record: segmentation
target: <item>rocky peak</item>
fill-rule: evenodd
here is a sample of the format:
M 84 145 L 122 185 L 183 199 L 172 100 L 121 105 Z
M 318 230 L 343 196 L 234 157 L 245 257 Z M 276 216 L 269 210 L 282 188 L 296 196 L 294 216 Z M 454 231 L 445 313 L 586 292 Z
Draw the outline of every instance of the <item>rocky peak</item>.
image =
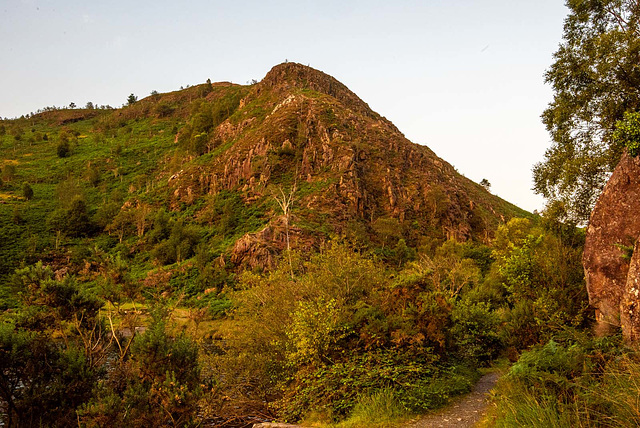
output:
M 323 72 L 302 64 L 291 62 L 287 62 L 275 66 L 271 69 L 260 83 L 261 87 L 270 89 L 289 88 L 293 87 L 303 89 L 310 89 L 333 97 L 352 110 L 370 117 L 376 118 L 379 116 L 371 110 L 369 106 L 343 84 L 333 77 Z
M 425 146 L 413 144 L 390 122 L 370 110 L 367 104 L 336 79 L 318 70 L 297 63 L 284 63 L 274 67 L 260 83 L 252 86 L 234 114 L 215 128 L 212 146 L 216 146 L 216 154 L 207 161 L 186 166 L 170 183 L 173 204 L 191 204 L 203 195 L 215 196 L 222 190 L 240 193 L 248 205 L 268 201 L 274 188 L 289 188 L 292 182 L 299 186 L 290 230 L 292 248 L 301 249 L 318 244 L 330 236 L 356 236 L 364 241 L 377 240 L 376 221 L 389 222 L 407 228 L 406 237 L 411 245 L 417 245 L 417 230 L 437 239 L 488 239 L 499 222 L 523 212 L 490 194 L 485 189 L 462 176 Z M 270 220 L 262 230 L 249 233 L 237 242 L 233 250 L 233 262 L 237 265 L 271 267 L 284 248 L 282 243 L 283 229 L 276 220 L 279 210 L 264 212 Z

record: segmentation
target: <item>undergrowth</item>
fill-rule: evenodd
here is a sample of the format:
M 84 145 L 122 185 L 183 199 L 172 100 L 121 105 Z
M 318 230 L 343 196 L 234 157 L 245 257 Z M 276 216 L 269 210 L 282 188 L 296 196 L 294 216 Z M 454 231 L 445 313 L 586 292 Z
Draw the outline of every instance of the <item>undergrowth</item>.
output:
M 496 427 L 612 427 L 636 427 L 640 425 L 640 357 L 636 351 L 623 346 L 619 337 L 599 339 L 593 339 L 581 335 L 567 339 L 558 338 L 524 353 L 498 385 L 495 397 L 497 408 Z

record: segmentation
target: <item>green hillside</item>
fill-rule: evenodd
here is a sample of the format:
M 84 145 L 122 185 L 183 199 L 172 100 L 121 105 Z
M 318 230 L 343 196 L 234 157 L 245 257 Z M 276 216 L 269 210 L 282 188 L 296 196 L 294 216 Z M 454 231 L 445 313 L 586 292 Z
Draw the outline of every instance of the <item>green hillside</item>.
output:
M 426 147 L 409 142 L 399 130 L 333 77 L 300 64 L 286 63 L 274 67 L 261 82 L 246 86 L 209 82 L 171 93 L 155 94 L 118 109 L 48 109 L 33 116 L 1 121 L 0 252 L 0 365 L 19 383 L 0 383 L 1 412 L 8 425 L 28 426 L 34 414 L 41 426 L 149 426 L 246 425 L 259 418 L 375 426 L 362 418 L 371 408 L 392 408 L 387 417 L 397 420 L 444 405 L 451 397 L 469 390 L 480 368 L 548 339 L 561 330 L 586 327 L 590 321 L 580 262 L 582 233 L 551 218 L 532 216 L 469 180 Z

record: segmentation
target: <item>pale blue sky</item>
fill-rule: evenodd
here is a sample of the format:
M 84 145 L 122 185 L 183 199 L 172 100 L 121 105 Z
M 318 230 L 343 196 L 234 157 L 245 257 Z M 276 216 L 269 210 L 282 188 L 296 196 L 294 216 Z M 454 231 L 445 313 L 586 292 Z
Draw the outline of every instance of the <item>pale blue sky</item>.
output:
M 567 12 L 561 0 L 469 0 L 265 1 L 157 1 L 0 0 L 0 117 L 16 117 L 45 106 L 93 103 L 120 106 L 131 92 L 142 98 L 154 90 L 165 92 L 210 80 L 244 83 L 252 79 L 260 80 L 271 67 L 288 59 L 318 68 L 343 82 L 375 110 L 392 121 L 413 142 L 427 145 L 472 180 L 489 179 L 494 193 L 528 210 L 541 209 L 544 201 L 532 193 L 531 167 L 541 159 L 550 142 L 539 116 L 553 95 L 542 79 L 561 40 L 563 20 Z

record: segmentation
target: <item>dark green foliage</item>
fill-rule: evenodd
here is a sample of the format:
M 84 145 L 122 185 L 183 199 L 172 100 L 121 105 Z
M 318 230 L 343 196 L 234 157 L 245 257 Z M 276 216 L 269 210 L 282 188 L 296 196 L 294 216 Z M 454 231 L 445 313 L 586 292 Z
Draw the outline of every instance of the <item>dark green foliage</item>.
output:
M 7 411 L 5 423 L 9 426 L 69 426 L 76 422 L 75 409 L 91 396 L 92 388 L 101 372 L 99 363 L 104 355 L 102 347 L 97 345 L 104 339 L 101 325 L 97 318 L 98 309 L 102 306 L 101 302 L 81 289 L 75 279 L 67 276 L 60 280 L 54 279 L 52 270 L 39 264 L 18 270 L 11 278 L 10 289 L 17 298 L 16 306 L 19 310 L 13 318 L 5 316 L 0 325 L 0 373 L 0 400 Z M 52 335 L 56 331 L 64 335 L 65 341 L 54 340 Z
M 217 194 L 213 201 L 207 204 L 207 206 L 198 213 L 198 220 L 203 223 L 206 223 L 215 229 L 216 235 L 226 238 L 249 232 L 253 232 L 263 225 L 265 221 L 265 207 L 258 203 L 246 204 L 239 192 L 235 192 L 223 190 Z
M 171 216 L 162 208 L 157 211 L 153 220 L 153 225 L 151 230 L 149 231 L 148 238 L 151 243 L 158 243 L 168 238 L 171 232 L 171 222 L 170 224 Z
M 84 408 L 80 413 L 81 420 L 89 427 L 118 426 L 146 427 L 151 426 L 190 426 L 196 418 L 197 402 L 202 393 L 200 382 L 200 369 L 198 363 L 198 349 L 195 343 L 183 336 L 174 337 L 168 336 L 164 323 L 156 318 L 144 334 L 137 336 L 131 345 L 130 358 L 111 373 L 108 378 L 98 384 L 95 397 Z
M 506 314 L 507 322 L 503 329 L 504 339 L 508 345 L 521 349 L 548 340 L 552 334 L 568 326 L 585 327 L 589 324 L 590 319 L 581 261 L 582 248 L 562 244 L 560 238 L 533 226 L 529 220 L 521 219 L 513 219 L 498 230 L 494 247 L 495 266 L 499 280 L 505 289 L 509 309 Z
M 10 284 L 23 306 L 31 306 L 40 311 L 46 312 L 49 316 L 55 316 L 56 322 L 67 321 L 75 318 L 81 320 L 80 326 L 84 325 L 96 317 L 98 311 L 102 304 L 98 299 L 80 288 L 74 277 L 66 276 L 61 280 L 55 280 L 51 269 L 44 266 L 39 261 L 36 265 L 17 270 L 11 278 Z
M 501 322 L 499 314 L 491 309 L 490 304 L 483 302 L 475 303 L 465 299 L 457 303 L 451 312 L 452 326 L 450 332 L 452 340 L 452 346 L 457 354 L 462 360 L 478 365 L 489 363 L 498 356 L 503 347 L 502 340 L 499 333 Z
M 217 144 L 211 131 L 234 113 L 237 108 L 242 97 L 242 93 L 234 90 L 221 98 L 216 99 L 214 103 L 210 103 L 203 99 L 195 100 L 191 107 L 191 113 L 188 124 L 180 131 L 179 138 L 179 143 L 183 148 L 196 155 L 200 155 L 211 152 Z
M 573 333 L 573 337 L 561 336 L 522 354 L 504 379 L 500 381 L 496 396 L 498 414 L 496 426 L 503 427 L 514 426 L 559 427 L 570 426 L 635 427 L 640 423 L 640 409 L 638 405 L 640 363 L 636 353 L 621 346 L 619 337 L 600 339 L 589 339 L 580 334 Z
M 429 388 L 441 371 L 433 366 L 439 358 L 426 349 L 421 351 L 400 352 L 379 350 L 360 354 L 352 354 L 334 363 L 326 363 L 312 370 L 304 369 L 298 372 L 291 389 L 280 404 L 282 414 L 286 420 L 297 420 L 304 416 L 304 410 L 310 408 L 325 413 L 335 420 L 343 418 L 356 404 L 358 396 L 387 388 L 395 388 L 399 385 L 412 386 L 398 390 L 397 397 L 404 409 L 418 412 L 437 407 L 447 402 L 450 394 L 455 395 L 469 390 L 471 376 L 467 378 L 462 391 L 455 391 L 456 387 L 452 381 L 448 386 L 438 385 L 443 388 Z
M 3 375 L 0 379 L 0 399 L 7 412 L 4 421 L 7 426 L 41 426 L 64 427 L 73 425 L 76 420 L 75 409 L 90 397 L 93 385 L 97 378 L 97 372 L 91 368 L 82 352 L 75 348 L 60 350 L 47 335 L 12 326 L 3 322 L 0 326 L 0 371 Z
M 89 215 L 86 203 L 83 199 L 77 198 L 72 201 L 70 206 L 66 209 L 61 208 L 52 212 L 47 219 L 47 223 L 53 231 L 61 232 L 71 237 L 84 237 L 92 235 L 95 231 L 95 227 Z
M 191 257 L 194 253 L 195 248 L 201 237 L 199 230 L 195 226 L 185 225 L 182 218 L 174 221 L 170 222 L 170 233 L 168 238 L 156 245 L 153 251 L 153 255 L 161 264 L 165 265 L 179 262 Z
M 32 188 L 29 184 L 25 182 L 23 185 L 22 190 L 23 197 L 27 200 L 29 200 L 33 199 L 34 195 L 33 189 Z
M 59 158 L 65 158 L 69 156 L 71 151 L 69 143 L 66 141 L 60 141 L 57 146 L 56 152 Z
M 138 101 L 138 97 L 132 93 L 127 97 L 127 105 L 132 105 Z
M 109 224 L 111 224 L 114 219 L 118 214 L 120 210 L 122 204 L 116 201 L 108 201 L 103 204 L 99 205 L 97 209 L 93 219 L 97 226 L 101 228 L 102 230 L 106 229 Z

